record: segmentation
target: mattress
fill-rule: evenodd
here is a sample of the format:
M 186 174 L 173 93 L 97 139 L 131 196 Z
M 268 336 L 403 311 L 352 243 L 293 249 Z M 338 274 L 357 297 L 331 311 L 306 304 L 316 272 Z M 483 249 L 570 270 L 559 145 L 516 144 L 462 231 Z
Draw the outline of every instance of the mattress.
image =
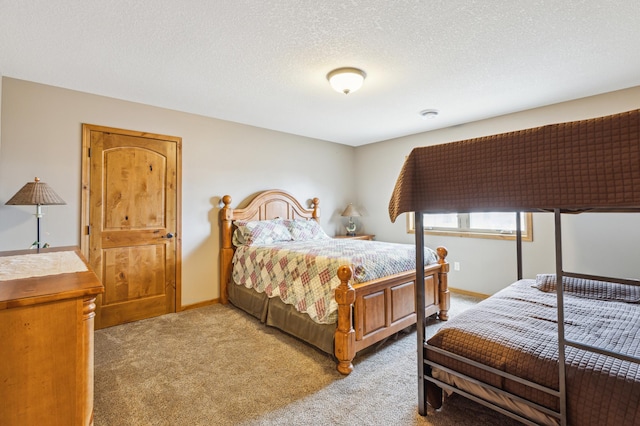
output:
M 452 319 L 440 329 L 438 333 L 428 340 L 428 345 L 438 347 L 500 370 L 553 389 L 558 390 L 557 297 L 553 288 L 545 287 L 540 280 L 521 280 Z M 639 364 L 571 347 L 566 347 L 566 387 L 568 418 L 569 424 L 582 425 L 637 424 L 640 419 L 640 368 Z M 610 297 L 602 299 L 598 296 L 612 292 L 590 292 L 579 286 L 579 291 L 564 291 L 565 335 L 567 339 L 640 358 L 640 305 Z M 560 410 L 558 398 L 516 382 L 462 363 L 426 349 L 425 358 L 464 374 L 556 411 Z M 623 299 L 630 300 L 625 292 Z

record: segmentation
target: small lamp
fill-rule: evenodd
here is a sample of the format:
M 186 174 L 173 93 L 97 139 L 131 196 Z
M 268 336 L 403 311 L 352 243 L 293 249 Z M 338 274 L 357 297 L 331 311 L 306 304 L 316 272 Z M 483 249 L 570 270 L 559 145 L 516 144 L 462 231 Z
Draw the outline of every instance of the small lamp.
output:
M 41 248 L 40 233 L 40 218 L 43 216 L 41 206 L 44 205 L 66 205 L 65 201 L 60 198 L 46 183 L 40 181 L 40 179 L 36 176 L 34 182 L 29 182 L 22 187 L 12 198 L 5 203 L 7 205 L 36 205 L 37 233 L 37 239 L 34 245 L 39 249 Z
M 347 236 L 356 236 L 356 225 L 354 221 L 353 222 L 353 217 L 357 217 L 361 216 L 358 210 L 350 203 L 345 209 L 342 213 L 341 216 L 345 217 L 349 217 L 349 222 L 346 228 L 347 232 Z

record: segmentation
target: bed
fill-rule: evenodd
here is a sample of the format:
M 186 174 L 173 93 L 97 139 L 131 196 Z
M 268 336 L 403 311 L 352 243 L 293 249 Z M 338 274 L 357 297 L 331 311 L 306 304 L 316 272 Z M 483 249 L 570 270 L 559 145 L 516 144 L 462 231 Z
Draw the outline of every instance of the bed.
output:
M 422 228 L 423 213 L 490 211 L 553 212 L 555 224 L 556 273 L 539 274 L 535 279 L 523 280 L 520 271 L 515 283 L 446 324 L 426 342 L 423 327 L 418 326 L 418 410 L 421 415 L 427 415 L 427 404 L 439 409 L 447 392 L 456 392 L 527 424 L 598 425 L 640 423 L 640 280 L 587 275 L 563 270 L 561 215 L 585 212 L 640 212 L 640 109 L 609 116 L 551 125 L 446 144 L 414 149 L 404 164 L 389 204 L 389 212 L 392 222 L 403 212 L 415 212 L 417 229 Z M 445 174 L 438 165 L 446 157 L 447 169 L 456 171 L 454 176 Z M 416 249 L 419 254 L 425 236 L 416 231 Z M 522 270 L 521 241 L 517 238 L 518 271 Z M 417 276 L 416 303 L 423 297 Z M 418 315 L 418 324 L 424 324 L 425 318 Z
M 299 262 L 301 267 L 309 269 L 320 261 L 307 252 L 293 260 L 289 257 L 266 261 L 264 256 L 276 255 L 274 246 L 285 232 L 280 230 L 282 224 L 294 234 L 302 227 L 301 234 L 307 235 L 310 228 L 314 234 L 319 234 L 319 200 L 315 197 L 311 202 L 311 208 L 306 208 L 288 192 L 280 190 L 267 190 L 256 195 L 242 208 L 230 208 L 232 200 L 228 194 L 222 198 L 223 206 L 220 212 L 221 243 L 220 256 L 221 303 L 231 303 L 271 326 L 276 327 L 336 357 L 338 372 L 346 375 L 352 371 L 355 354 L 415 324 L 417 316 L 415 306 L 415 280 L 417 275 L 415 268 L 416 257 L 414 245 L 401 245 L 411 249 L 411 268 L 372 279 L 361 273 L 361 268 L 343 255 L 337 264 L 334 258 L 323 271 L 322 280 L 333 288 L 331 300 L 294 302 L 270 295 L 296 292 L 279 286 L 284 284 L 274 274 L 272 265 L 280 266 L 284 262 Z M 421 282 L 426 295 L 420 315 L 437 316 L 441 320 L 447 320 L 450 300 L 447 277 L 449 266 L 446 260 L 447 250 L 439 246 L 432 254 L 432 261 L 422 265 L 423 272 Z M 388 243 L 369 241 L 329 238 L 330 242 L 312 239 L 311 244 L 336 244 L 353 252 L 372 251 L 371 247 Z M 264 272 L 246 269 L 253 267 L 244 260 L 234 263 L 234 259 L 248 259 L 240 256 L 246 250 L 263 250 L 248 254 L 271 266 Z M 266 275 L 265 284 L 271 291 L 246 288 L 246 282 L 254 275 Z M 263 247 L 246 247 L 245 235 L 256 235 L 255 240 L 268 243 Z M 267 227 L 265 240 L 258 233 Z M 308 313 L 312 310 L 316 311 L 314 320 Z M 299 303 L 306 309 L 300 309 Z

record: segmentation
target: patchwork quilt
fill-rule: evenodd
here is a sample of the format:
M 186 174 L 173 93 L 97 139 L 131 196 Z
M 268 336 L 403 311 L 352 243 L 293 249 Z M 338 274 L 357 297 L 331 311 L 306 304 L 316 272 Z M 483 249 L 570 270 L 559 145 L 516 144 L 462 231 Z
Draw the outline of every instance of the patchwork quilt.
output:
M 232 275 L 234 283 L 266 293 L 270 297 L 279 297 L 284 302 L 295 306 L 298 311 L 306 313 L 316 322 L 323 324 L 336 323 L 338 303 L 334 299 L 334 290 L 341 283 L 336 274 L 339 267 L 346 264 L 351 265 L 353 272 L 353 283 L 359 283 L 410 270 L 415 269 L 415 245 L 369 241 L 341 239 L 322 239 L 322 240 L 279 242 L 274 244 L 258 245 L 240 245 L 234 254 Z M 437 254 L 431 249 L 425 247 L 425 264 L 437 263 Z

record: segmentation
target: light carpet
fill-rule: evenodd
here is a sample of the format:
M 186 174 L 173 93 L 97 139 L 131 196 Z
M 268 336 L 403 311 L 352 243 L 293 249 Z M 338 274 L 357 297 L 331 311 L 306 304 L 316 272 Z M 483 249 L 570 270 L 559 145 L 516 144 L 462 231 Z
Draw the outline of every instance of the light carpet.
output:
M 518 422 L 457 395 L 450 397 L 439 412 L 430 409 L 425 417 L 418 415 L 417 345 L 415 327 L 355 356 L 353 372 L 346 377 L 338 373 L 331 357 L 296 339 L 263 324 L 231 305 L 216 305 L 209 306 L 99 330 L 95 334 L 95 426 L 166 425 L 433 425 L 441 426 L 490 425 L 513 426 Z M 474 298 L 452 294 L 451 317 L 479 301 Z M 431 319 L 426 334 L 431 336 L 443 323 Z

